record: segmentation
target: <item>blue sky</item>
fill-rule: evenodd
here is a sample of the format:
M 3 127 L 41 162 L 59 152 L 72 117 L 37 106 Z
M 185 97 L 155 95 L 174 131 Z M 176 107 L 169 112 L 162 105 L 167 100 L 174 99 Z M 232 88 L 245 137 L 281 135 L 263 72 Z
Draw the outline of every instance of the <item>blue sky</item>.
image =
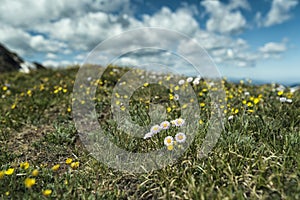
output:
M 206 50 L 218 67 L 222 75 L 234 79 L 250 78 L 254 80 L 269 82 L 278 82 L 286 84 L 300 83 L 300 39 L 299 34 L 300 8 L 298 0 L 228 0 L 224 1 L 212 0 L 199 1 L 193 0 L 184 1 L 170 0 L 75 0 L 71 1 L 55 0 L 49 1 L 43 0 L 39 1 L 31 0 L 16 1 L 2 0 L 0 6 L 0 42 L 18 53 L 28 61 L 37 61 L 49 66 L 56 67 L 82 63 L 91 50 L 102 41 L 114 35 L 137 28 L 153 26 L 175 30 L 197 40 L 202 47 Z M 131 64 L 135 61 L 128 59 L 121 59 L 120 63 Z M 183 74 L 185 69 L 181 68 Z M 124 48 L 120 46 L 116 48 Z

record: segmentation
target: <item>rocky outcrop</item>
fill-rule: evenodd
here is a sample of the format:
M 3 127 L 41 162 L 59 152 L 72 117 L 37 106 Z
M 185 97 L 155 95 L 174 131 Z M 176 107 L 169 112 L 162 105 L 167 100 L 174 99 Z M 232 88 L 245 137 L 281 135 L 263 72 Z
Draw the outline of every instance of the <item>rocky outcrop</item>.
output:
M 24 61 L 24 60 L 15 53 L 10 51 L 4 46 L 1 43 L 0 46 L 0 73 L 6 72 L 19 71 L 26 73 L 30 72 L 31 70 L 40 69 L 44 69 L 45 67 L 38 63 L 34 62 L 32 63 Z

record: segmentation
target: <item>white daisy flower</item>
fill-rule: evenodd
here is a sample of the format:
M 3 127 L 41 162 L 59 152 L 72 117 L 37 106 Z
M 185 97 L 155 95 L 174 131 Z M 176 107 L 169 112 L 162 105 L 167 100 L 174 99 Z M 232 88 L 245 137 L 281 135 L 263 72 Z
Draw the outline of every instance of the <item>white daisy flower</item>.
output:
M 280 102 L 284 103 L 285 101 L 286 103 L 287 99 L 286 97 L 282 97 L 278 100 L 280 100 Z
M 244 94 L 245 96 L 249 96 L 251 94 L 249 92 L 245 92 Z
M 153 134 L 152 132 L 149 132 L 144 135 L 144 139 L 150 138 L 154 135 Z
M 177 133 L 175 136 L 175 140 L 179 143 L 182 143 L 186 141 L 186 135 L 184 133 L 180 132 L 181 133 Z
M 183 85 L 185 82 L 186 81 L 182 79 L 180 80 L 179 80 L 178 84 L 181 85 Z
M 234 116 L 232 115 L 228 117 L 228 120 L 232 120 Z
M 292 99 L 286 99 L 287 104 L 288 103 L 292 103 Z
M 174 100 L 178 101 L 179 99 L 179 95 L 177 94 L 174 95 Z
M 188 77 L 186 81 L 189 83 L 193 81 L 193 77 Z
M 159 125 L 155 125 L 151 127 L 151 131 L 149 131 L 153 134 L 156 134 L 160 132 L 161 128 Z
M 176 121 L 176 120 L 172 120 L 170 121 L 173 127 L 174 125 L 175 127 Z
M 181 118 L 179 118 L 175 120 L 175 126 L 180 127 L 184 125 L 185 124 L 185 120 Z
M 173 137 L 171 136 L 167 136 L 164 140 L 164 144 L 167 146 L 173 145 L 174 141 Z
M 167 130 L 167 128 L 168 130 L 170 126 L 170 122 L 166 121 L 163 121 L 160 125 L 161 129 Z
M 200 78 L 196 78 L 195 80 L 194 78 L 193 84 L 195 85 L 199 85 L 200 83 Z

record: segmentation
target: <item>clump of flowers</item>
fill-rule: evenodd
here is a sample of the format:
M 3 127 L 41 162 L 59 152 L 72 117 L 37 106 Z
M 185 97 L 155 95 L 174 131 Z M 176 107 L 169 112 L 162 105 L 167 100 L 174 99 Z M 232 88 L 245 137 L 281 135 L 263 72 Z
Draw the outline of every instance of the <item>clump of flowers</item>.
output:
M 161 125 L 155 125 L 151 127 L 150 132 L 149 132 L 144 135 L 144 139 L 148 139 L 152 137 L 162 131 L 167 131 L 170 133 L 173 126 L 175 129 L 175 127 L 179 128 L 185 125 L 185 120 L 181 118 L 177 118 L 177 119 L 169 121 L 164 121 L 159 124 Z M 187 137 L 185 133 L 181 132 L 179 132 L 174 135 L 176 136 L 169 135 L 164 138 L 164 144 L 167 148 L 168 150 L 172 150 L 174 149 L 174 145 L 178 144 L 179 145 L 185 142 Z

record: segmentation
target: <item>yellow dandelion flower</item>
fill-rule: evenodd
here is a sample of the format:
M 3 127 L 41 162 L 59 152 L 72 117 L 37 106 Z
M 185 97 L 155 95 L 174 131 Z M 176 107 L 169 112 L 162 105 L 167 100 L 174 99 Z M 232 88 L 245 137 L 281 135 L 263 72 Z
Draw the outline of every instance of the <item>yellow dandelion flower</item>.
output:
M 184 109 L 189 105 L 186 104 L 185 103 L 182 107 L 182 109 Z
M 146 87 L 150 84 L 148 83 L 144 83 L 143 86 Z
M 168 113 L 171 112 L 172 108 L 171 110 L 171 107 L 168 107 L 167 110 Z
M 4 193 L 6 194 L 4 195 L 9 196 L 10 194 L 10 192 L 8 191 Z
M 25 169 L 25 170 L 29 168 L 29 164 L 26 160 L 26 162 L 20 163 L 20 167 L 21 169 Z
M 35 179 L 30 178 L 26 178 L 24 182 L 24 183 L 27 188 L 31 188 L 36 182 Z
M 278 91 L 277 95 L 278 93 L 278 96 L 282 96 L 284 92 L 282 91 Z
M 70 166 L 71 166 L 72 169 L 75 169 L 79 167 L 79 162 L 78 161 L 76 162 L 72 162 Z
M 72 162 L 72 158 L 67 158 L 65 163 L 67 164 L 71 164 Z
M 174 98 L 173 94 L 169 94 L 169 99 L 171 100 L 175 99 Z
M 177 86 L 179 85 L 175 86 L 174 90 L 175 88 L 175 90 L 179 90 L 179 86 Z
M 32 96 L 32 91 L 30 90 L 28 90 L 27 93 L 28 96 Z
M 125 109 L 125 106 L 121 106 L 120 109 L 123 111 L 125 111 L 126 107 Z
M 234 114 L 237 114 L 239 111 L 240 110 L 236 108 L 234 111 Z
M 43 192 L 42 192 L 45 197 L 46 195 L 46 197 L 51 195 L 52 191 L 51 189 L 45 189 L 47 190 L 43 190 Z
M 11 109 L 15 109 L 16 108 L 16 104 L 14 103 L 11 107 Z
M 63 89 L 63 93 L 67 93 L 68 90 L 67 89 Z
M 54 89 L 54 94 L 56 94 L 60 91 L 56 89 L 55 91 Z
M 254 98 L 253 102 L 254 104 L 258 104 L 260 101 L 260 99 L 258 98 Z
M 255 111 L 251 109 L 246 111 L 250 112 L 248 113 L 253 113 Z
M 205 107 L 205 103 L 200 103 L 200 107 Z
M 40 86 L 40 91 L 43 91 L 44 89 L 44 85 L 42 83 Z
M 59 169 L 60 165 L 61 164 L 57 164 L 55 165 L 51 168 L 53 171 L 57 171 Z
M 203 120 L 199 120 L 199 124 L 202 125 L 204 123 Z
M 246 102 L 248 101 L 244 100 L 243 99 L 242 104 L 246 105 L 248 103 Z
M 7 86 L 3 86 L 2 89 L 4 91 L 5 91 L 9 88 Z
M 253 104 L 250 102 L 248 102 L 247 105 L 249 107 L 253 107 Z
M 32 172 L 32 176 L 38 176 L 39 172 L 38 169 L 34 169 Z
M 172 145 L 168 145 L 167 148 L 169 151 L 173 150 L 174 148 L 174 146 Z
M 12 175 L 14 172 L 14 168 L 10 168 L 8 169 L 4 172 L 6 175 Z
M 5 174 L 5 172 L 4 171 L 0 171 L 0 180 L 4 178 Z
M 69 106 L 67 109 L 67 112 L 71 112 L 71 108 Z

